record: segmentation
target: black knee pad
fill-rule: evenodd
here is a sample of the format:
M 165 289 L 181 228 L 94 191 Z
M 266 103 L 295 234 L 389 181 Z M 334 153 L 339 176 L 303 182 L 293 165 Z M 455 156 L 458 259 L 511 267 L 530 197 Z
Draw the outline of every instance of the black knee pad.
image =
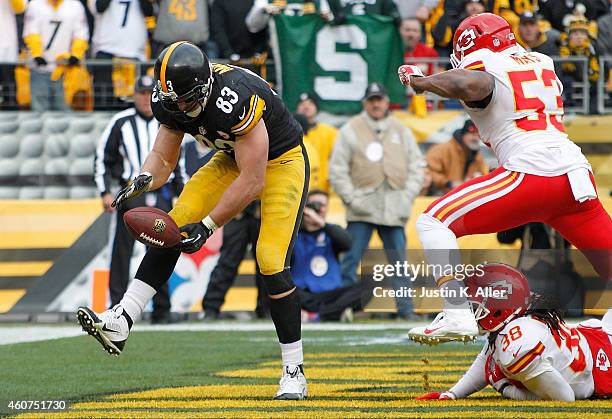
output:
M 271 275 L 262 275 L 267 293 L 271 296 L 282 294 L 287 292 L 295 288 L 295 285 L 290 274 L 289 270 L 286 269 L 278 273 Z

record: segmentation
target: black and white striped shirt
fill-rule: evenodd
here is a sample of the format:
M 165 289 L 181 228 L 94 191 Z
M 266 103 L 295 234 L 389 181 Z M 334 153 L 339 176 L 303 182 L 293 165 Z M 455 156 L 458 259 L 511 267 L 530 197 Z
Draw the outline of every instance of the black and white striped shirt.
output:
M 111 192 L 111 185 L 118 182 L 120 186 L 124 187 L 128 181 L 140 173 L 141 167 L 152 148 L 160 125 L 153 117 L 148 120 L 144 118 L 133 107 L 116 114 L 110 121 L 101 136 L 97 147 L 94 165 L 94 176 L 97 187 L 101 195 Z M 173 183 L 180 192 L 186 179 L 183 155 L 182 151 L 180 160 L 170 177 L 167 183 Z

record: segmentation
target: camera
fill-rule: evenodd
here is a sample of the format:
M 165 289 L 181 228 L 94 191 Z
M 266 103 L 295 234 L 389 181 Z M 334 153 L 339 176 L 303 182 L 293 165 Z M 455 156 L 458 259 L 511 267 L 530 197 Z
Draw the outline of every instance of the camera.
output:
M 309 202 L 305 204 L 305 207 L 307 207 L 313 210 L 318 213 L 320 213 L 322 206 L 323 206 L 321 202 L 313 201 L 314 202 Z

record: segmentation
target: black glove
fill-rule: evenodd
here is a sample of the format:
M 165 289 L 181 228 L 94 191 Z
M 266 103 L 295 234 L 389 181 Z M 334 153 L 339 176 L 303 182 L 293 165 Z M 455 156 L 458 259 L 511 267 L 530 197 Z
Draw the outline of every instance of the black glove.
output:
M 71 66 L 76 66 L 80 64 L 80 59 L 75 56 L 70 56 L 68 60 L 68 65 Z
M 151 185 L 153 179 L 151 173 L 145 172 L 135 177 L 132 181 L 130 181 L 126 187 L 119 191 L 111 205 L 113 207 L 118 207 L 122 205 L 126 200 L 140 196 L 142 193 L 146 192 L 150 189 Z
M 181 241 L 174 247 L 182 252 L 191 254 L 197 252 L 205 243 L 208 238 L 212 235 L 213 231 L 207 227 L 201 222 L 198 223 L 188 224 L 180 228 L 181 233 L 187 233 L 188 237 L 181 240 Z
M 39 67 L 48 65 L 46 59 L 41 56 L 37 57 L 34 57 L 34 60 L 35 64 Z

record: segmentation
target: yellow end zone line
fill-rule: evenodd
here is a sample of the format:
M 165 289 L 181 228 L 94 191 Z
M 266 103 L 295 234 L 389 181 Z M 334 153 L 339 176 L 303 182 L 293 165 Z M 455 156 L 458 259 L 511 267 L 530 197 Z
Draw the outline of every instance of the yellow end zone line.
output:
M 118 417 L 125 418 L 135 418 L 139 419 L 149 418 L 170 417 L 179 419 L 204 418 L 263 418 L 267 419 L 292 417 L 301 418 L 371 418 L 485 418 L 500 418 L 507 419 L 510 415 L 508 411 L 483 411 L 477 410 L 424 412 L 420 411 L 406 411 L 362 412 L 350 410 L 331 411 L 290 409 L 293 403 L 284 403 L 285 409 L 274 411 L 219 410 L 176 412 L 149 412 L 142 410 L 101 410 L 98 415 L 90 411 L 68 411 L 57 413 L 29 413 L 16 416 L 20 418 L 88 418 L 97 417 L 114 418 Z M 552 419 L 574 417 L 578 412 L 570 416 L 567 411 L 563 412 L 548 411 L 544 412 L 512 411 L 511 416 L 528 419 L 545 417 Z M 579 412 L 580 418 L 602 418 L 601 413 Z M 431 402 L 425 407 L 434 406 L 441 402 Z M 284 404 L 277 402 L 277 406 Z
M 42 276 L 52 265 L 52 261 L 31 261 L 27 262 L 0 262 L 0 277 Z

